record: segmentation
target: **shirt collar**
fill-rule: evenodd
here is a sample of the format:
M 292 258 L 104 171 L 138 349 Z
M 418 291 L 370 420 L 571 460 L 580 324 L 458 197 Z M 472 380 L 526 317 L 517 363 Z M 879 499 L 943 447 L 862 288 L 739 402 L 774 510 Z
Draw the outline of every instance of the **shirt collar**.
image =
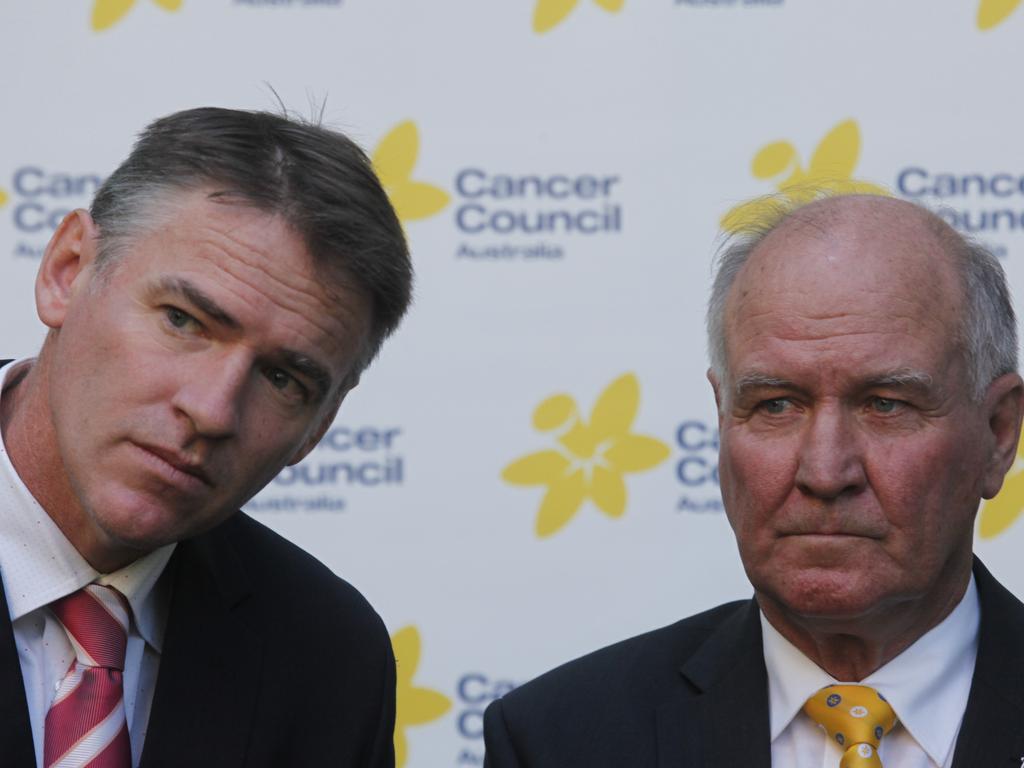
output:
M 944 765 L 953 747 L 966 706 L 976 658 L 980 608 L 973 573 L 964 596 L 947 617 L 894 659 L 861 681 L 882 693 L 894 708 L 902 725 L 937 765 Z M 764 652 L 769 686 L 771 740 L 775 740 L 800 712 L 805 701 L 820 688 L 838 682 L 805 656 L 773 627 L 761 613 Z
M 808 698 L 823 687 L 835 682 L 826 672 L 816 665 L 776 630 L 761 611 L 760 615 L 765 661 L 768 678 L 771 740 L 775 741 L 799 712 Z
M 973 573 L 964 596 L 956 607 L 944 620 L 897 657 L 865 679 L 864 683 L 880 690 L 897 712 L 904 727 L 938 765 L 944 765 L 954 745 L 969 695 L 977 653 L 980 607 Z
M 14 469 L 0 433 L 0 509 L 5 510 L 0 516 L 0 567 L 11 620 L 15 620 L 85 586 L 94 581 L 117 588 L 129 601 L 138 633 L 159 653 L 162 649 L 168 602 L 167 585 L 158 588 L 158 582 L 175 547 L 173 543 L 151 552 L 112 574 L 99 574 L 78 552 L 30 492 Z M 0 370 L 0 398 L 4 387 L 10 377 L 32 363 L 29 358 L 9 364 Z

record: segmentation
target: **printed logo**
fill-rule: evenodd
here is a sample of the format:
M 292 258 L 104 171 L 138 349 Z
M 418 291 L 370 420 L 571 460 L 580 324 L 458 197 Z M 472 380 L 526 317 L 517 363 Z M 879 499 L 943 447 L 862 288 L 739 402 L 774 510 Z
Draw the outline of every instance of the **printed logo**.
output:
M 535 33 L 542 34 L 552 29 L 562 23 L 578 5 L 578 0 L 537 0 L 533 16 L 533 29 Z M 625 0 L 592 0 L 597 6 L 611 13 L 618 13 L 623 8 Z
M 92 12 L 91 26 L 94 31 L 103 31 L 113 26 L 122 20 L 125 15 L 136 5 L 137 0 L 95 0 Z M 159 7 L 171 12 L 179 10 L 183 4 L 183 0 L 151 0 Z
M 997 257 L 1007 256 L 1009 239 L 1016 236 L 1024 226 L 1024 176 L 1017 170 L 985 171 L 973 168 L 966 172 L 956 172 L 945 170 L 934 171 L 924 166 L 913 165 L 900 169 L 897 173 L 894 186 L 897 194 L 909 200 L 933 207 L 935 213 L 956 229 L 968 235 L 985 238 L 986 244 Z M 998 238 L 1003 242 L 991 242 L 992 238 Z
M 271 484 L 245 505 L 246 511 L 252 513 L 341 513 L 349 508 L 348 491 L 354 494 L 403 485 L 405 473 L 405 459 L 400 443 L 403 430 L 395 426 L 372 426 L 354 427 L 335 425 L 330 429 L 312 452 L 300 463 L 283 469 Z
M 676 506 L 676 512 L 703 513 L 719 513 L 725 511 L 720 494 L 718 469 L 719 435 L 716 423 L 692 419 L 681 423 L 676 430 L 676 443 L 682 454 L 676 466 L 676 477 L 684 491 Z
M 980 30 L 987 30 L 995 27 L 1004 22 L 1021 4 L 1022 0 L 980 0 L 977 15 L 977 25 Z
M 588 498 L 607 516 L 617 518 L 624 514 L 627 503 L 627 491 L 624 480 L 624 474 L 652 469 L 664 461 L 670 455 L 668 446 L 654 437 L 635 434 L 630 431 L 639 407 L 640 397 L 639 384 L 635 375 L 630 373 L 611 382 L 598 398 L 591 411 L 589 423 L 583 419 L 573 397 L 567 394 L 556 394 L 542 401 L 533 412 L 533 426 L 539 432 L 552 434 L 557 446 L 521 457 L 504 468 L 501 476 L 508 484 L 528 486 L 547 486 L 535 520 L 535 533 L 540 538 L 551 536 L 570 522 Z
M 590 238 L 622 232 L 623 207 L 618 197 L 621 193 L 621 177 L 616 174 L 583 173 L 576 175 L 562 173 L 528 174 L 496 173 L 477 166 L 459 170 L 455 178 L 455 192 L 461 198 L 454 215 L 456 228 L 469 238 L 492 237 L 501 239 L 482 244 L 463 242 L 456 253 L 460 259 L 505 260 L 509 259 L 556 260 L 565 256 L 563 244 L 571 237 Z
M 0 188 L 0 206 L 9 200 L 12 204 L 11 215 L 14 228 L 19 237 L 14 246 L 13 257 L 40 259 L 50 236 L 66 215 L 75 208 L 87 206 L 92 196 L 102 183 L 103 178 L 96 174 L 81 174 L 55 171 L 32 165 L 17 168 L 12 177 L 11 192 Z
M 852 118 L 835 125 L 819 143 L 805 168 L 794 145 L 784 140 L 772 142 L 762 147 L 754 156 L 751 166 L 752 175 L 759 180 L 774 180 L 776 190 L 796 204 L 811 202 L 820 189 L 839 194 L 887 194 L 885 188 L 852 178 L 860 155 L 861 141 L 859 126 Z M 734 207 L 722 217 L 721 226 L 727 232 L 743 231 L 770 216 L 773 208 L 771 200 L 754 200 Z
M 380 142 L 372 155 L 372 163 L 399 217 L 403 222 L 425 218 L 435 215 L 448 205 L 450 198 L 447 192 L 435 185 L 411 179 L 418 158 L 420 141 L 418 129 L 414 121 L 408 120 L 397 124 Z
M 866 717 L 868 715 L 868 711 L 865 707 L 861 706 L 854 706 L 849 711 L 851 716 L 858 719 Z
M 483 765 L 484 760 L 483 739 L 483 721 L 485 708 L 493 701 L 503 696 L 516 688 L 518 684 L 504 679 L 493 679 L 480 671 L 473 671 L 462 675 L 456 686 L 459 710 L 456 720 L 457 733 L 465 742 L 456 759 L 456 765 Z
M 397 666 L 396 717 L 394 737 L 396 768 L 404 767 L 408 754 L 408 745 L 405 731 L 407 727 L 429 723 L 442 717 L 452 706 L 450 699 L 438 691 L 414 685 L 413 681 L 421 656 L 421 641 L 419 631 L 413 624 L 396 632 L 391 639 Z
M 998 495 L 992 499 L 985 502 L 980 512 L 978 534 L 985 539 L 994 538 L 1008 529 L 1024 512 L 1024 436 L 1018 446 L 1015 463 L 1006 477 Z

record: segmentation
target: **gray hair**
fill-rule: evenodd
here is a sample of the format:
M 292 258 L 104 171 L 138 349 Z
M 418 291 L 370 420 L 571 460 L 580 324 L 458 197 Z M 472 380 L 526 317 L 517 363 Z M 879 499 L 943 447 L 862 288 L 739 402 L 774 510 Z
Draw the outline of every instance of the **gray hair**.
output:
M 128 158 L 111 174 L 96 193 L 90 212 L 99 232 L 97 273 L 101 276 L 129 251 L 132 242 L 151 228 L 161 215 L 160 203 L 181 192 L 208 190 L 209 199 L 245 204 L 283 219 L 300 235 L 315 265 L 336 284 L 345 284 L 362 293 L 371 303 L 371 325 L 354 377 L 374 359 L 385 338 L 396 329 L 412 298 L 412 266 L 402 226 L 364 151 L 341 133 L 285 115 L 216 108 L 198 108 L 175 113 L 152 122 L 141 134 Z
M 999 376 L 1017 370 L 1018 362 L 1017 324 L 1005 273 L 997 258 L 986 247 L 956 231 L 937 215 L 922 206 L 913 204 L 921 211 L 928 225 L 947 246 L 958 270 L 963 291 L 964 303 L 958 341 L 965 359 L 971 397 L 976 401 L 981 400 L 989 384 Z M 720 382 L 726 381 L 728 375 L 725 324 L 725 308 L 732 285 L 754 251 L 768 235 L 808 205 L 833 196 L 824 190 L 812 195 L 804 195 L 798 204 L 782 193 L 756 200 L 756 209 L 762 212 L 724 240 L 715 259 L 714 277 L 706 316 L 708 353 L 712 372 Z

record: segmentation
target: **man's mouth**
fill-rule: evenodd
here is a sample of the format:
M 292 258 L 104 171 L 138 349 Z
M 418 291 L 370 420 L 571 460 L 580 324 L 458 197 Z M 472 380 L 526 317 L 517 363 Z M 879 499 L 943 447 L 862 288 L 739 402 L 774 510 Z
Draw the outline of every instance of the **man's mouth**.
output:
M 159 461 L 168 471 L 163 472 L 174 484 L 181 484 L 192 485 L 182 475 L 209 488 L 213 487 L 213 481 L 205 470 L 202 464 L 173 449 L 145 443 L 132 443 L 139 449 L 153 459 Z M 149 463 L 159 469 L 160 467 L 155 465 L 155 460 Z

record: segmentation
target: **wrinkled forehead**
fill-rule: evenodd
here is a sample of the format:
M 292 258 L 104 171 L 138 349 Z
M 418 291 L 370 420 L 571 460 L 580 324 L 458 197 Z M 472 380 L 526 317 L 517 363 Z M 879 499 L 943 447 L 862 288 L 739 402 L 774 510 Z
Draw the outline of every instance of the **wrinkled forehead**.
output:
M 726 303 L 727 334 L 735 330 L 736 323 L 781 312 L 794 313 L 809 322 L 819 317 L 822 321 L 842 315 L 859 314 L 885 319 L 899 317 L 929 325 L 937 323 L 953 334 L 959 325 L 963 302 L 963 286 L 951 245 L 918 208 L 899 201 L 869 201 L 858 204 L 848 201 L 845 205 L 817 206 L 790 217 L 757 246 L 735 280 Z

